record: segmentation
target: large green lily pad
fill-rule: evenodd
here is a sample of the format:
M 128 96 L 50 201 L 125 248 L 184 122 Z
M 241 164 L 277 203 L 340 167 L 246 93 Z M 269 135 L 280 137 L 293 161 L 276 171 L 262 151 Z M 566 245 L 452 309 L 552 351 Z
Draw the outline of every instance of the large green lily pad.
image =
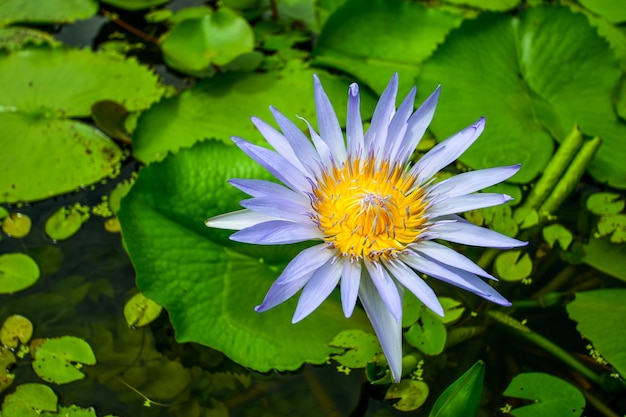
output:
M 325 23 L 314 50 L 314 62 L 319 65 L 335 68 L 352 74 L 379 93 L 383 90 L 394 72 L 398 72 L 400 76 L 400 92 L 405 93 L 412 87 L 422 61 L 429 57 L 450 31 L 461 23 L 461 18 L 436 9 L 430 9 L 414 2 L 408 2 L 401 0 L 349 0 L 332 14 Z
M 600 354 L 622 375 L 626 375 L 626 352 L 623 348 L 626 344 L 626 335 L 623 330 L 623 319 L 626 315 L 626 306 L 623 302 L 626 298 L 626 289 L 613 288 L 576 293 L 576 299 L 566 306 L 570 318 L 578 322 L 577 328 L 584 337 L 591 341 Z
M 94 15 L 98 9 L 98 2 L 95 0 L 56 0 L 53 2 L 46 0 L 0 0 L 0 27 L 14 22 L 33 23 L 70 23 L 80 19 L 85 19 Z
M 91 184 L 105 177 L 116 175 L 122 155 L 120 148 L 97 129 L 71 118 L 90 116 L 92 103 L 103 100 L 115 100 L 131 111 L 143 109 L 158 99 L 162 93 L 155 74 L 135 62 L 116 55 L 91 52 L 87 50 L 35 48 L 22 50 L 8 55 L 0 56 L 0 105 L 0 141 L 3 151 L 0 157 L 0 202 L 34 201 L 74 190 L 80 186 Z
M 511 180 L 523 183 L 531 181 L 544 167 L 552 154 L 554 139 L 563 139 L 571 126 L 577 123 L 585 134 L 602 136 L 603 143 L 591 164 L 590 171 L 596 179 L 621 188 L 626 187 L 626 149 L 623 145 L 626 126 L 619 122 L 613 108 L 612 98 L 621 74 L 614 55 L 605 41 L 601 39 L 585 18 L 563 7 L 536 7 L 524 12 L 517 17 L 501 14 L 484 14 L 473 21 L 468 21 L 449 35 L 446 41 L 423 66 L 419 82 L 423 97 L 437 85 L 442 84 L 443 88 L 437 114 L 431 127 L 438 140 L 442 140 L 484 115 L 487 119 L 487 127 L 478 142 L 461 157 L 461 161 L 476 169 L 492 166 L 522 163 L 522 170 Z
M 134 156 L 145 163 L 164 159 L 169 152 L 175 153 L 181 148 L 191 146 L 197 141 L 207 138 L 214 138 L 230 143 L 230 137 L 239 136 L 251 141 L 259 143 L 265 142 L 249 119 L 253 116 L 259 117 L 270 123 L 273 119 L 269 110 L 270 105 L 274 106 L 289 118 L 294 119 L 296 115 L 306 118 L 313 124 L 315 119 L 313 95 L 313 73 L 317 73 L 332 101 L 340 122 L 345 121 L 349 83 L 345 80 L 329 76 L 322 70 L 313 70 L 298 68 L 290 68 L 280 72 L 271 72 L 263 74 L 231 74 L 206 80 L 197 84 L 194 89 L 186 91 L 175 97 L 162 100 L 140 116 L 134 135 Z M 362 90 L 361 100 L 364 118 L 372 114 L 376 98 Z M 301 121 L 298 126 L 307 127 Z
M 226 184 L 227 179 L 235 177 L 267 177 L 260 168 L 237 148 L 217 141 L 204 141 L 143 169 L 131 191 L 122 201 L 119 216 L 125 243 L 137 274 L 137 284 L 144 294 L 167 309 L 180 342 L 195 341 L 221 351 L 238 363 L 259 371 L 296 369 L 305 362 L 323 364 L 332 353 L 340 353 L 341 349 L 329 347 L 329 342 L 341 331 L 354 328 L 372 331 L 364 314 L 357 311 L 350 320 L 343 317 L 340 300 L 330 297 L 313 314 L 295 325 L 290 324 L 298 297 L 260 315 L 253 310 L 254 306 L 260 304 L 273 281 L 278 277 L 283 265 L 296 254 L 297 245 L 270 248 L 232 243 L 227 238 L 230 232 L 211 230 L 204 226 L 205 218 L 238 209 L 238 201 L 245 195 Z

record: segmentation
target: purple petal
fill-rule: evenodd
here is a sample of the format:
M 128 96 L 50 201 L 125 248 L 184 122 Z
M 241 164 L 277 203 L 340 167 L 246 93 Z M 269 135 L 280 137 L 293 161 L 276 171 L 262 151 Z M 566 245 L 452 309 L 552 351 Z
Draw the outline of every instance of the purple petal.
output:
M 512 197 L 504 194 L 490 193 L 478 193 L 448 198 L 440 202 L 435 203 L 427 209 L 427 214 L 430 219 L 451 214 L 465 212 L 471 210 L 500 205 L 512 200 Z
M 235 144 L 254 160 L 262 166 L 278 179 L 285 184 L 294 190 L 307 191 L 311 191 L 311 186 L 299 169 L 295 167 L 284 158 L 275 152 L 252 144 L 240 138 L 232 137 Z
M 413 87 L 403 101 L 397 110 L 390 123 L 387 137 L 386 152 L 386 156 L 391 160 L 395 160 L 398 152 L 403 146 L 403 139 L 408 126 L 407 122 L 413 110 L 416 92 L 416 87 Z
M 335 158 L 340 161 L 345 161 L 346 157 L 346 148 L 344 143 L 343 134 L 335 112 L 329 99 L 325 92 L 317 75 L 314 75 L 314 95 L 316 107 L 316 113 L 319 131 L 321 137 L 327 144 Z
M 233 212 L 222 214 L 208 219 L 204 222 L 207 227 L 232 230 L 239 230 L 251 227 L 255 225 L 273 220 L 277 220 L 276 218 L 248 210 L 241 210 Z
M 314 223 L 310 222 L 295 222 L 279 220 L 273 220 L 267 222 L 258 224 L 236 232 L 230 236 L 230 240 L 246 243 L 266 245 L 279 244 L 287 244 L 322 238 L 320 231 Z
M 389 310 L 396 320 L 401 321 L 402 313 L 402 303 L 397 286 L 393 280 L 379 262 L 372 262 L 365 260 L 364 262 L 370 277 L 372 281 L 378 290 L 382 299 Z
M 304 276 L 309 276 L 328 261 L 335 255 L 335 251 L 328 248 L 326 244 L 324 243 L 306 249 L 302 251 L 290 261 L 276 281 L 277 285 L 285 285 L 300 279 Z
M 271 126 L 259 118 L 254 117 L 250 119 L 271 146 L 286 160 L 301 171 L 305 175 L 310 175 L 311 173 L 301 162 L 299 158 L 290 144 L 284 136 Z
M 416 253 L 400 254 L 399 259 L 415 269 L 428 275 L 453 285 L 471 292 L 497 304 L 509 306 L 512 304 L 495 290 L 495 289 L 473 274 L 463 270 L 439 263 L 439 262 Z
M 519 171 L 521 164 L 516 165 L 492 168 L 466 172 L 457 175 L 433 185 L 430 190 L 438 195 L 444 195 L 450 197 L 454 197 L 472 193 L 501 182 L 505 181 Z
M 417 173 L 422 180 L 422 183 L 425 182 L 442 169 L 454 161 L 468 149 L 482 133 L 485 123 L 485 118 L 481 117 L 476 123 L 440 143 L 434 147 L 415 164 L 411 171 Z
M 358 84 L 354 83 L 350 85 L 349 92 L 347 117 L 346 126 L 346 136 L 347 140 L 348 154 L 354 156 L 360 152 L 364 152 L 364 145 L 363 126 L 360 111 L 360 97 Z
M 402 262 L 393 260 L 385 262 L 385 265 L 388 269 L 391 275 L 410 291 L 427 307 L 437 314 L 443 317 L 444 311 L 434 291 L 428 286 L 424 280 Z
M 278 125 L 289 142 L 292 148 L 302 163 L 307 167 L 314 169 L 319 161 L 319 156 L 316 151 L 311 142 L 301 130 L 289 119 L 273 107 L 269 107 Z
M 437 104 L 441 88 L 439 85 L 435 91 L 431 94 L 409 119 L 407 128 L 400 146 L 397 158 L 401 163 L 405 163 L 414 151 L 432 120 Z
M 337 285 L 339 281 L 343 267 L 343 262 L 335 258 L 329 261 L 316 271 L 313 274 L 307 283 L 299 299 L 297 307 L 291 323 L 296 323 L 302 320 L 317 308 L 330 294 Z
M 348 260 L 345 260 L 343 266 L 343 270 L 340 287 L 343 311 L 346 317 L 350 317 L 352 314 L 355 306 L 359 288 L 362 266 L 359 261 L 352 262 Z
M 423 254 L 444 264 L 452 266 L 456 268 L 462 269 L 472 273 L 478 275 L 491 279 L 495 279 L 494 277 L 475 264 L 472 260 L 450 248 L 433 241 L 422 241 L 411 246 L 411 248 L 417 252 Z
M 443 222 L 438 222 L 430 226 L 429 230 L 434 238 L 445 240 L 465 245 L 497 248 L 501 248 L 505 249 L 527 245 L 527 242 L 523 242 L 482 227 L 477 226 L 465 221 L 447 221 Z
M 368 316 L 373 326 L 389 365 L 393 380 L 396 382 L 400 382 L 402 375 L 402 335 L 401 320 L 397 320 L 392 315 L 379 294 L 376 287 L 372 282 L 369 276 L 366 273 L 363 277 L 359 290 L 359 297 Z
M 313 274 L 313 270 L 307 274 L 301 275 L 296 279 L 284 284 L 279 283 L 278 280 L 274 282 L 268 291 L 262 303 L 254 308 L 256 312 L 264 312 L 282 303 L 290 298 L 298 292 L 309 280 Z
M 372 151 L 376 154 L 380 155 L 379 151 L 383 149 L 385 145 L 389 123 L 395 111 L 395 106 L 398 87 L 398 74 L 394 73 L 388 85 L 382 94 L 378 102 L 371 120 L 371 124 L 364 138 L 365 146 L 368 153 Z
M 253 197 L 267 197 L 276 196 L 301 202 L 307 202 L 311 200 L 304 194 L 292 190 L 280 184 L 269 181 L 257 179 L 250 179 L 239 178 L 228 180 L 228 183 L 249 195 Z
M 290 199 L 275 196 L 273 197 L 260 197 L 243 200 L 240 203 L 243 207 L 266 215 L 277 219 L 288 220 L 296 222 L 306 221 L 310 221 L 310 217 L 306 214 L 312 210 L 310 206 L 301 204 Z
M 299 118 L 307 124 L 311 138 L 319 156 L 322 165 L 327 166 L 327 167 L 332 165 L 333 157 L 331 150 L 328 145 L 317 133 L 309 122 L 303 118 Z

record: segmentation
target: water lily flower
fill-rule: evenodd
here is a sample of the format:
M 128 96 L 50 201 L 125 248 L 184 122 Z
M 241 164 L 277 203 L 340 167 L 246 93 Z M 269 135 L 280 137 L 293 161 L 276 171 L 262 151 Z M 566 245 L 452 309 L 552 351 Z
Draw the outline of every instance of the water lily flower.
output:
M 277 178 L 283 184 L 257 179 L 231 179 L 230 183 L 252 197 L 241 202 L 242 210 L 213 217 L 205 223 L 210 227 L 237 230 L 230 239 L 252 244 L 288 244 L 312 240 L 322 242 L 302 251 L 287 266 L 271 287 L 262 303 L 254 309 L 259 313 L 273 308 L 302 290 L 292 322 L 300 321 L 316 309 L 339 284 L 345 317 L 350 317 L 359 298 L 379 339 L 394 381 L 400 381 L 402 369 L 402 301 L 404 290 L 410 291 L 435 313 L 443 316 L 443 309 L 436 295 L 419 273 L 447 282 L 500 305 L 509 306 L 509 302 L 480 277 L 492 280 L 496 279 L 464 255 L 436 241 L 443 240 L 466 245 L 500 248 L 519 247 L 526 243 L 472 224 L 459 217 L 456 213 L 502 204 L 510 200 L 509 195 L 475 192 L 508 179 L 519 170 L 520 165 L 508 166 L 465 172 L 439 182 L 433 180 L 435 174 L 454 161 L 479 137 L 486 123 L 483 118 L 434 147 L 414 164 L 409 159 L 433 117 L 440 91 L 440 87 L 414 112 L 416 88 L 412 89 L 396 110 L 397 73 L 391 80 L 376 106 L 369 128 L 365 134 L 361 118 L 359 87 L 353 83 L 349 89 L 345 139 L 334 109 L 318 78 L 314 76 L 314 95 L 319 133 L 303 118 L 308 127 L 310 139 L 290 120 L 274 108 L 270 108 L 280 131 L 256 117 L 251 120 L 275 151 L 258 146 L 237 137 L 232 138 L 238 147 Z

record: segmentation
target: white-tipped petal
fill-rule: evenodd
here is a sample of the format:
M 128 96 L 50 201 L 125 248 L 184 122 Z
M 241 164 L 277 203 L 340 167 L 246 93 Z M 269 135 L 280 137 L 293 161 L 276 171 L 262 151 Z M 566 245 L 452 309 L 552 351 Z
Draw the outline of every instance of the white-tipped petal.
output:
M 416 87 L 413 87 L 403 101 L 390 122 L 387 136 L 387 140 L 385 144 L 385 156 L 391 160 L 395 160 L 399 150 L 403 147 L 403 139 L 408 126 L 407 122 L 413 110 L 416 92 Z
M 428 209 L 428 217 L 432 219 L 438 217 L 456 213 L 460 213 L 472 210 L 504 204 L 512 199 L 510 196 L 504 194 L 490 193 L 480 193 L 476 194 L 464 195 L 448 198 L 440 202 L 438 202 Z
M 295 124 L 276 109 L 270 105 L 270 109 L 278 125 L 282 131 L 286 139 L 290 144 L 295 153 L 305 167 L 311 169 L 313 173 L 317 173 L 315 169 L 319 160 L 319 156 L 310 140 L 306 136 Z
M 253 197 L 268 197 L 275 196 L 301 202 L 309 202 L 309 198 L 305 194 L 299 193 L 275 182 L 257 179 L 235 178 L 228 181 L 231 185 Z
M 362 266 L 360 261 L 356 261 L 352 262 L 346 259 L 343 264 L 343 270 L 340 287 L 341 291 L 342 308 L 346 317 L 350 317 L 352 314 L 355 307 L 359 289 Z
M 328 261 L 335 255 L 334 251 L 330 250 L 325 243 L 324 243 L 306 249 L 299 253 L 295 258 L 290 261 L 276 281 L 277 284 L 281 285 L 285 285 L 293 281 L 301 279 L 303 276 L 310 275 Z
M 470 259 L 455 250 L 433 241 L 428 241 L 424 240 L 410 247 L 419 254 L 423 254 L 442 263 L 456 268 L 465 270 L 474 274 L 491 279 L 496 279 L 492 275 L 488 273 L 481 268 Z
M 238 211 L 223 214 L 210 218 L 205 221 L 205 225 L 208 227 L 222 229 L 235 230 L 239 230 L 251 227 L 255 225 L 273 220 L 277 220 L 276 218 L 249 210 L 240 210 Z
M 388 269 L 391 275 L 410 291 L 427 307 L 440 316 L 444 316 L 444 310 L 435 293 L 426 283 L 424 280 L 402 262 L 392 260 L 385 262 L 385 265 Z
M 437 104 L 441 88 L 439 85 L 435 90 L 412 115 L 407 122 L 407 128 L 397 154 L 397 158 L 401 163 L 405 163 L 409 158 L 416 148 L 433 118 Z
M 395 112 L 395 106 L 398 87 L 398 74 L 395 73 L 380 98 L 375 109 L 370 126 L 364 138 L 366 153 L 373 152 L 379 156 L 383 155 L 380 151 L 384 148 L 390 121 Z
M 394 382 L 400 382 L 402 375 L 402 336 L 401 319 L 397 320 L 391 313 L 385 304 L 372 281 L 368 275 L 364 273 L 359 290 L 359 297 L 368 316 L 373 326 L 387 360 Z
M 397 285 L 382 266 L 380 262 L 372 262 L 364 259 L 364 263 L 371 279 L 388 309 L 396 320 L 401 321 L 402 313 L 402 302 L 399 294 Z
M 517 165 L 492 168 L 466 172 L 454 176 L 438 183 L 431 187 L 431 191 L 436 194 L 451 197 L 466 195 L 475 192 L 504 181 L 511 177 L 518 172 L 522 165 Z
M 270 145 L 286 160 L 299 170 L 305 175 L 310 175 L 310 172 L 305 167 L 286 138 L 279 132 L 271 126 L 262 120 L 254 117 L 251 120 Z
M 284 244 L 293 243 L 322 238 L 319 229 L 312 223 L 298 223 L 290 221 L 276 220 L 258 224 L 239 231 L 231 235 L 231 240 L 246 243 L 265 245 Z
M 467 245 L 507 249 L 515 247 L 526 246 L 528 242 L 523 242 L 509 237 L 488 229 L 474 225 L 468 222 L 458 221 L 447 221 L 445 222 L 440 222 L 430 226 L 429 230 L 434 238 L 440 239 Z
M 348 104 L 346 127 L 346 134 L 348 153 L 349 155 L 354 156 L 359 152 L 364 152 L 364 140 L 363 125 L 360 110 L 360 97 L 358 84 L 354 83 L 350 85 L 349 91 Z
M 276 196 L 277 197 L 260 197 L 243 200 L 239 203 L 244 207 L 253 211 L 258 212 L 277 219 L 294 221 L 295 222 L 307 222 L 311 220 L 308 214 L 311 210 L 310 205 L 303 205 L 297 201 Z

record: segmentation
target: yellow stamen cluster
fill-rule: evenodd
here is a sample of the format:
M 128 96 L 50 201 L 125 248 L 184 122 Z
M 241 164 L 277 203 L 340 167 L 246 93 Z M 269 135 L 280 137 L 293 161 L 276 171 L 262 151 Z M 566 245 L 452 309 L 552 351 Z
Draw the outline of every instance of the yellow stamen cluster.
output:
M 384 161 L 377 164 L 374 158 L 360 159 L 354 157 L 341 166 L 324 172 L 313 191 L 312 203 L 314 211 L 314 219 L 323 233 L 325 241 L 341 255 L 357 259 L 366 257 L 373 261 L 391 257 L 406 249 L 407 245 L 416 242 L 425 229 L 426 218 L 424 214 L 427 206 L 424 188 L 415 185 L 417 178 L 408 174 L 403 167 Z

